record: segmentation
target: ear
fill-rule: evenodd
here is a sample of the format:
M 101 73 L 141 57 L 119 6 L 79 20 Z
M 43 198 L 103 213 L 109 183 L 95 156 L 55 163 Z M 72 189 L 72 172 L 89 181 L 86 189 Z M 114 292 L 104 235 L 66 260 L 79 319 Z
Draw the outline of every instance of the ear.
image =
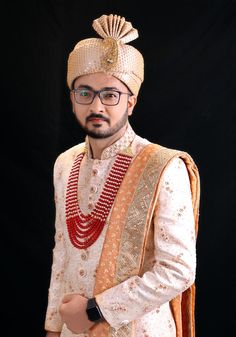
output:
M 131 116 L 133 112 L 133 110 L 137 102 L 137 97 L 134 95 L 130 96 L 129 95 L 128 104 L 128 115 Z
M 72 91 L 70 91 L 70 98 L 72 105 L 72 110 L 74 114 L 75 112 L 75 100 L 74 95 Z

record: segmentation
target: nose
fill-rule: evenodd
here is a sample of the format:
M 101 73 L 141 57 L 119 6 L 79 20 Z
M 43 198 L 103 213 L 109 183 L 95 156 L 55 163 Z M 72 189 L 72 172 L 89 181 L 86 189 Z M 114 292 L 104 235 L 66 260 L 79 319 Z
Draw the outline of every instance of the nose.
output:
M 104 106 L 101 101 L 98 93 L 96 93 L 92 102 L 90 105 L 90 110 L 94 112 L 103 112 L 104 110 Z

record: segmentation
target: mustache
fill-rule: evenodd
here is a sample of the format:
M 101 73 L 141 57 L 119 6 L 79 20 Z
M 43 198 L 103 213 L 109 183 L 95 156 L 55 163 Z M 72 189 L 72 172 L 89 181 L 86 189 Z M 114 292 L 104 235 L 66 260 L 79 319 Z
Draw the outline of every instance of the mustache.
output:
M 106 117 L 101 114 L 91 113 L 87 118 L 86 116 L 86 121 L 87 123 L 90 119 L 94 118 L 98 118 L 103 120 L 109 123 L 110 122 L 109 118 Z

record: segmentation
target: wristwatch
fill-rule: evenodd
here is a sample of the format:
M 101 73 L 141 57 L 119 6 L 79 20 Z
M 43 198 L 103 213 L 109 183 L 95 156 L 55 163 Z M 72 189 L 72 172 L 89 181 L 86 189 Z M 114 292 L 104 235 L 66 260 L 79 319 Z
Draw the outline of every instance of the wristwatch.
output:
M 93 322 L 99 322 L 104 321 L 104 318 L 98 305 L 95 298 L 89 298 L 87 304 L 86 312 L 88 316 L 88 319 Z

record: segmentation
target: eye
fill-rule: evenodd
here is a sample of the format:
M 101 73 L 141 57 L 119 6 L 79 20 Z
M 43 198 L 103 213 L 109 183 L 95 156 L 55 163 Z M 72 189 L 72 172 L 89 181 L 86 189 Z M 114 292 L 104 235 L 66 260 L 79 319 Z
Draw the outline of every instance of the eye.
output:
M 103 98 L 106 99 L 116 99 L 119 95 L 119 93 L 115 91 L 111 91 L 113 90 L 109 91 L 103 91 L 102 94 Z
M 80 91 L 79 89 L 79 95 L 82 97 L 86 97 L 84 98 L 89 97 L 91 96 L 91 94 L 90 90 L 85 89 L 81 89 Z

